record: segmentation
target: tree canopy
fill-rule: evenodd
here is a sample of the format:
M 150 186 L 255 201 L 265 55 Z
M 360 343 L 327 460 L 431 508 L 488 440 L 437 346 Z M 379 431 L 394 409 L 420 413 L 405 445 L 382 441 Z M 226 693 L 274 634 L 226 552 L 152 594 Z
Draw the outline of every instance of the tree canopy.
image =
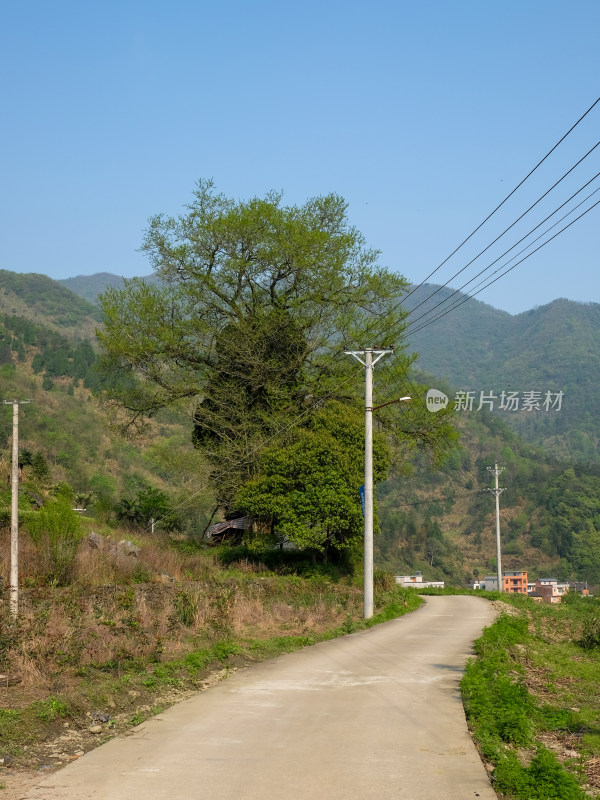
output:
M 129 412 L 129 422 L 137 423 L 164 407 L 174 405 L 190 414 L 194 441 L 210 461 L 218 503 L 227 511 L 236 511 L 242 487 L 272 465 L 276 447 L 281 448 L 309 447 L 294 429 L 307 425 L 312 414 L 334 400 L 350 406 L 364 395 L 363 369 L 343 351 L 376 342 L 399 346 L 385 373 L 390 386 L 401 386 L 412 360 L 401 351 L 404 315 L 399 302 L 407 285 L 404 278 L 378 265 L 378 252 L 368 248 L 362 235 L 348 222 L 346 201 L 334 194 L 311 199 L 302 205 L 284 205 L 282 195 L 272 192 L 261 198 L 234 200 L 216 192 L 211 181 L 199 182 L 185 214 L 175 218 L 159 215 L 151 219 L 142 245 L 156 272 L 157 282 L 132 279 L 121 289 L 110 288 L 101 299 L 106 324 L 99 336 L 105 349 L 104 372 L 112 378 L 111 393 Z M 412 440 L 429 437 L 431 424 L 440 425 L 441 417 L 422 427 Z M 318 462 L 318 446 L 308 448 Z
M 263 532 L 271 534 L 280 541 L 290 541 L 301 547 L 335 555 L 352 549 L 362 537 L 363 523 L 359 498 L 360 487 L 364 480 L 364 420 L 359 409 L 335 402 L 313 415 L 305 427 L 297 429 L 287 446 L 268 448 L 261 456 L 259 473 L 243 487 L 237 498 L 238 507 L 257 521 Z M 375 482 L 386 479 L 390 456 L 384 435 L 375 433 L 373 471 Z

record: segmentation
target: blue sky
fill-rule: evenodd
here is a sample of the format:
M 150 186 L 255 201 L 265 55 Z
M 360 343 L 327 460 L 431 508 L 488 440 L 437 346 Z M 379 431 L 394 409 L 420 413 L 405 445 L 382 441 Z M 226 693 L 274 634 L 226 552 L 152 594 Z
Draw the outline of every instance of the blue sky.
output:
M 43 2 L 4 3 L 0 47 L 3 94 L 0 268 L 20 272 L 41 272 L 57 279 L 103 271 L 129 276 L 148 274 L 150 267 L 138 249 L 148 217 L 158 212 L 181 214 L 198 178 L 212 177 L 221 192 L 242 198 L 282 189 L 288 203 L 300 203 L 314 195 L 336 192 L 348 200 L 350 219 L 382 254 L 381 262 L 414 282 L 422 281 L 504 197 L 598 97 L 600 2 L 590 1 L 517 0 L 465 2 L 368 2 L 197 1 Z M 598 242 L 600 206 L 480 296 L 485 302 L 516 313 L 559 297 L 600 302 Z M 553 156 L 478 236 L 432 279 L 444 283 L 596 143 L 600 126 L 600 103 Z M 510 245 L 600 170 L 600 154 L 596 150 L 541 208 L 532 222 L 501 241 Z M 492 261 L 504 248 L 491 251 L 465 274 Z

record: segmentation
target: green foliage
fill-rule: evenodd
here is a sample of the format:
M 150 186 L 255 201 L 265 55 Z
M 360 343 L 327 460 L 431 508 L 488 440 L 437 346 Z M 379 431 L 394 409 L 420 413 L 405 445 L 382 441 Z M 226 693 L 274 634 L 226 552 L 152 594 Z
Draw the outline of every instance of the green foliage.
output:
M 375 593 L 381 593 L 394 591 L 398 588 L 394 576 L 390 573 L 379 569 L 374 570 L 373 581 Z
M 377 253 L 366 248 L 363 237 L 347 222 L 345 201 L 334 195 L 314 198 L 302 206 L 284 206 L 278 193 L 239 202 L 215 193 L 212 182 L 199 182 L 187 215 L 176 220 L 158 216 L 151 220 L 144 246 L 162 283 L 157 285 L 140 280 L 127 281 L 123 290 L 109 289 L 102 298 L 106 329 L 99 335 L 107 353 L 103 369 L 112 383 L 111 392 L 131 413 L 133 422 L 186 398 L 195 404 L 195 440 L 212 462 L 214 483 L 222 506 L 232 511 L 235 494 L 255 474 L 263 447 L 276 431 L 288 428 L 290 420 L 306 414 L 307 408 L 327 396 L 339 398 L 361 392 L 360 382 L 347 380 L 357 369 L 348 358 L 339 358 L 343 345 L 368 340 L 396 341 L 402 332 L 403 316 L 398 300 L 405 286 L 403 279 L 377 266 Z M 391 369 L 397 378 L 405 373 L 408 362 L 400 353 Z
M 258 442 L 274 434 L 282 422 L 280 414 L 282 409 L 292 409 L 297 406 L 299 397 L 303 397 L 303 366 L 308 348 L 302 329 L 288 312 L 277 308 L 261 312 L 247 320 L 229 324 L 217 334 L 215 364 L 206 385 L 205 396 L 195 407 L 193 442 L 215 462 L 226 456 L 228 470 L 219 470 L 218 485 L 218 498 L 226 507 L 230 502 L 237 486 L 248 477 L 248 466 L 243 456 L 236 469 L 235 457 L 241 437 L 250 442 Z
M 25 361 L 27 357 L 25 346 L 36 348 L 37 352 L 33 355 L 31 363 L 34 374 L 43 374 L 43 390 L 51 390 L 54 385 L 53 378 L 68 377 L 76 380 L 81 379 L 92 387 L 98 387 L 100 379 L 95 367 L 96 354 L 89 340 L 74 342 L 64 335 L 43 325 L 31 322 L 21 317 L 0 314 L 0 363 L 2 363 L 2 342 L 11 342 L 19 361 Z M 12 356 L 4 358 L 4 363 L 11 363 Z
M 28 531 L 41 557 L 43 574 L 46 581 L 53 584 L 61 585 L 69 582 L 77 551 L 78 545 L 83 535 L 81 521 L 76 512 L 72 511 L 71 502 L 67 497 L 59 496 L 56 500 L 48 502 L 38 511 L 29 518 L 27 525 Z
M 197 598 L 194 593 L 184 589 L 182 589 L 175 594 L 173 602 L 174 607 L 177 617 L 182 624 L 188 627 L 192 625 L 196 617 L 197 611 Z
M 382 536 L 375 541 L 377 564 L 401 573 L 421 569 L 432 577 L 463 586 L 471 576 L 461 562 L 461 552 L 467 552 L 470 566 L 481 574 L 490 574 L 494 568 L 494 547 L 488 536 L 494 525 L 492 497 L 483 488 L 490 484 L 489 466 L 493 466 L 499 452 L 504 453 L 502 483 L 506 490 L 502 495 L 501 506 L 507 518 L 501 525 L 505 569 L 530 568 L 530 578 L 550 572 L 560 579 L 587 581 L 592 585 L 600 584 L 600 475 L 596 466 L 564 465 L 525 443 L 499 419 L 482 412 L 460 419 L 461 439 L 461 469 L 431 470 L 421 453 L 414 453 L 412 473 L 392 478 L 377 488 Z M 450 512 L 453 524 L 447 525 Z
M 36 706 L 37 713 L 36 714 L 39 719 L 45 722 L 50 722 L 58 718 L 64 718 L 70 715 L 70 708 L 68 702 L 52 696 L 43 701 L 39 701 Z
M 502 742 L 518 746 L 527 746 L 532 742 L 533 728 L 532 716 L 533 705 L 527 691 L 510 658 L 510 648 L 524 640 L 527 630 L 527 621 L 517 617 L 503 615 L 476 641 L 475 650 L 481 658 L 468 664 L 462 684 L 463 698 L 467 718 L 474 720 L 476 735 L 482 742 L 482 750 L 487 758 L 497 757 Z
M 34 455 L 32 461 L 32 468 L 33 474 L 36 480 L 41 483 L 44 484 L 49 481 L 51 474 L 50 468 L 44 455 L 41 451 L 37 451 Z
M 559 606 L 536 605 L 527 598 L 504 596 L 503 600 L 515 606 L 511 614 L 503 614 L 475 643 L 477 659 L 468 663 L 461 686 L 465 708 L 470 727 L 486 760 L 494 765 L 492 777 L 494 789 L 502 795 L 520 800 L 545 800 L 551 798 L 582 800 L 586 796 L 575 778 L 540 741 L 548 742 L 548 734 L 554 734 L 559 741 L 587 730 L 596 731 L 598 660 L 593 654 L 583 657 L 569 641 L 572 630 L 581 630 L 582 621 L 597 619 L 597 602 L 592 598 L 573 598 Z M 595 758 L 599 745 L 584 735 L 575 746 L 584 760 L 587 754 Z M 538 682 L 542 675 L 545 683 L 536 696 L 527 691 L 525 681 L 534 677 Z
M 3 742 L 8 743 L 17 738 L 21 724 L 21 715 L 19 711 L 15 709 L 0 708 L 0 738 Z
M 564 770 L 553 753 L 540 745 L 537 751 L 536 755 L 527 768 L 523 766 L 514 753 L 509 753 L 500 759 L 494 770 L 493 779 L 494 789 L 503 795 L 521 800 L 549 800 L 555 798 L 559 800 L 584 800 L 587 796 L 578 784 L 575 778 Z
M 364 479 L 364 425 L 361 412 L 338 403 L 330 403 L 311 418 L 305 427 L 297 428 L 289 446 L 266 449 L 260 462 L 259 473 L 238 495 L 236 505 L 247 514 L 255 518 L 266 532 L 272 532 L 281 538 L 295 543 L 298 547 L 333 554 L 356 547 L 362 535 L 363 527 L 359 489 Z M 380 435 L 374 438 L 374 476 L 376 481 L 384 478 L 390 460 L 385 441 Z
M 577 640 L 577 644 L 585 650 L 600 650 L 600 616 L 597 609 L 595 609 L 595 614 L 585 619 L 581 637 Z
M 146 486 L 137 491 L 136 497 L 132 500 L 123 498 L 117 506 L 117 516 L 119 520 L 133 528 L 150 530 L 153 520 L 158 529 L 165 531 L 177 530 L 181 528 L 181 521 L 177 513 L 173 510 L 171 500 L 165 492 L 154 487 Z

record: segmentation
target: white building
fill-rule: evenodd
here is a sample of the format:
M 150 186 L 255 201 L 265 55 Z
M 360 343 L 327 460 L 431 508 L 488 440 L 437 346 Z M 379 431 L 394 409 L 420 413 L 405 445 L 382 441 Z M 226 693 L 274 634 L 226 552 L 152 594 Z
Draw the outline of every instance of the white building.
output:
M 445 581 L 423 581 L 422 573 L 417 571 L 415 575 L 411 575 L 395 576 L 396 583 L 404 587 L 419 588 L 445 588 Z
M 533 589 L 528 592 L 529 596 L 539 601 L 554 604 L 560 603 L 562 598 L 569 590 L 569 584 L 560 582 L 554 578 L 538 578 Z

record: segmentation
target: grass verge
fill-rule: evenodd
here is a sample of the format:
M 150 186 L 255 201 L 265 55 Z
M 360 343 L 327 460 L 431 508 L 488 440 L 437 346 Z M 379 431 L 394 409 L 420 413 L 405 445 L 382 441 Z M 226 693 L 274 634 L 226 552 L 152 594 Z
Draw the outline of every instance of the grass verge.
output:
M 600 796 L 600 700 L 597 689 L 600 678 L 600 602 L 595 598 L 570 597 L 559 606 L 537 605 L 530 598 L 504 595 L 494 595 L 503 612 L 475 643 L 476 658 L 469 662 L 461 685 L 465 710 L 471 731 L 491 774 L 493 786 L 500 797 L 522 800 L 545 800 L 549 798 L 576 800 Z

